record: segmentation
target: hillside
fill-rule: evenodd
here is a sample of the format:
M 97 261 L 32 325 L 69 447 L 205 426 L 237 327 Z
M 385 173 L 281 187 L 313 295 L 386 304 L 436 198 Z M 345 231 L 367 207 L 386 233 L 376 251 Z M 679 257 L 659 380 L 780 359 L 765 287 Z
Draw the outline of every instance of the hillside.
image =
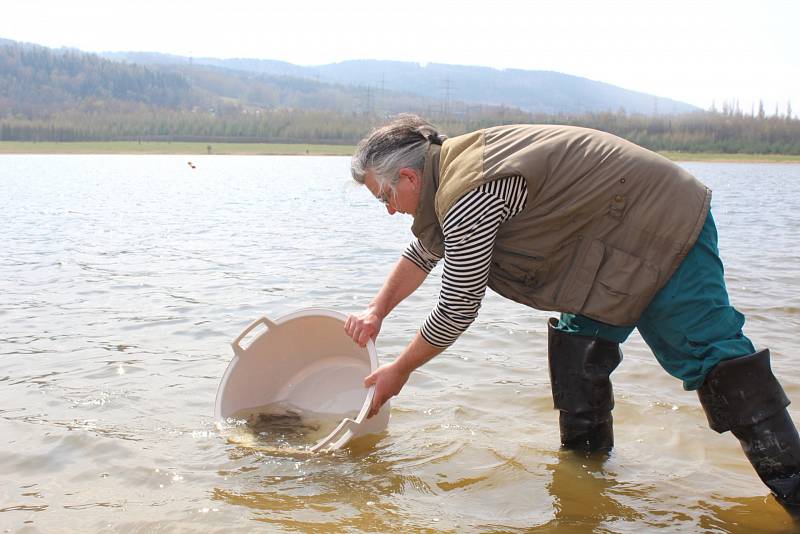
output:
M 15 44 L 0 45 L 0 112 L 4 115 L 21 115 L 27 117 L 45 116 L 52 113 L 69 109 L 90 111 L 113 106 L 128 109 L 137 104 L 178 109 L 200 104 L 204 100 L 199 93 L 193 89 L 187 79 L 179 74 L 159 71 L 138 65 L 128 65 L 110 61 L 94 55 L 70 50 L 54 51 L 43 47 Z
M 530 123 L 568 124 L 605 130 L 655 150 L 777 154 L 800 154 L 800 123 L 789 110 L 784 116 L 747 115 L 736 105 L 723 104 L 722 112 L 667 113 L 687 105 L 556 73 L 505 71 L 481 68 L 389 62 L 355 61 L 313 68 L 266 60 L 213 60 L 138 53 L 123 62 L 75 50 L 49 48 L 0 40 L 0 141 L 134 141 L 200 141 L 204 143 L 280 143 L 353 144 L 389 115 L 401 112 L 416 112 L 434 121 L 450 136 L 497 124 Z
M 367 111 L 374 103 L 363 88 L 320 82 L 298 77 L 262 74 L 183 62 L 171 65 L 153 61 L 149 65 L 125 63 L 74 50 L 55 50 L 39 46 L 14 43 L 0 44 L 0 114 L 28 117 L 46 117 L 59 112 L 132 111 L 141 108 L 160 108 L 178 111 L 209 111 L 217 114 L 260 109 L 295 109 L 359 113 Z M 433 100 L 408 93 L 390 92 L 385 95 L 386 112 L 395 113 L 404 110 L 422 110 L 438 106 Z
M 357 60 L 319 66 L 305 67 L 274 60 L 244 59 L 190 58 L 179 56 L 134 52 L 104 53 L 104 57 L 140 64 L 183 64 L 206 65 L 272 76 L 286 76 L 336 84 L 371 88 L 376 99 L 386 91 L 413 93 L 439 102 L 441 106 L 457 111 L 481 105 L 512 107 L 531 113 L 560 114 L 576 114 L 624 110 L 628 113 L 651 115 L 656 114 L 676 114 L 700 111 L 697 107 L 679 101 L 621 88 L 608 84 L 552 71 L 500 70 L 484 67 L 437 64 L 433 63 L 423 66 L 416 63 L 391 61 Z
M 525 113 L 574 115 L 609 111 L 642 114 L 676 114 L 698 110 L 687 104 L 623 89 L 606 84 L 555 72 L 508 70 L 436 64 L 422 66 L 415 63 L 383 61 L 351 61 L 315 67 L 303 67 L 275 60 L 194 58 L 137 52 L 97 55 L 70 49 L 52 49 L 0 39 L 0 112 L 28 117 L 42 117 L 55 112 L 105 110 L 131 110 L 138 106 L 163 108 L 173 110 L 212 110 L 217 113 L 233 109 L 287 109 L 383 115 L 407 111 L 429 115 L 437 113 L 462 117 L 496 113 L 500 110 Z

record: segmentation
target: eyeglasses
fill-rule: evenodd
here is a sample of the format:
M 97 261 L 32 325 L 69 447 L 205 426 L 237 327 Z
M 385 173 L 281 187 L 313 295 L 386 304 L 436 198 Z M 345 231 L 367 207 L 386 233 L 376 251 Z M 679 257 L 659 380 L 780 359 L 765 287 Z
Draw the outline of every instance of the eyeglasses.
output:
M 380 202 L 386 206 L 388 206 L 390 201 L 389 194 L 388 194 L 382 189 L 381 189 L 378 194 L 377 198 Z M 390 189 L 392 195 L 393 193 L 394 195 L 394 191 Z

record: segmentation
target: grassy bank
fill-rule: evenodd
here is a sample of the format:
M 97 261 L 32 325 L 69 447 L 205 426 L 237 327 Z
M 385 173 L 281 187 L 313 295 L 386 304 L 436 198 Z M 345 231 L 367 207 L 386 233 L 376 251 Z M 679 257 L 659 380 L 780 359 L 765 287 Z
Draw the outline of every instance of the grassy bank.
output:
M 28 142 L 4 141 L 0 144 L 0 154 L 140 154 L 213 155 L 351 155 L 355 147 L 347 145 L 290 144 L 244 143 L 157 142 L 72 142 L 68 143 L 50 142 Z
M 670 152 L 667 151 L 659 153 L 671 160 L 675 161 L 698 162 L 731 162 L 754 163 L 800 163 L 800 155 L 766 154 L 741 154 L 707 153 Z
M 348 145 L 241 143 L 158 142 L 72 142 L 68 143 L 50 142 L 26 142 L 4 141 L 0 143 L 0 154 L 156 154 L 201 155 L 205 154 L 222 155 L 338 155 L 349 156 L 354 152 L 354 146 Z M 664 156 L 674 161 L 777 163 L 800 163 L 800 155 L 749 154 L 696 153 L 680 152 L 661 152 Z

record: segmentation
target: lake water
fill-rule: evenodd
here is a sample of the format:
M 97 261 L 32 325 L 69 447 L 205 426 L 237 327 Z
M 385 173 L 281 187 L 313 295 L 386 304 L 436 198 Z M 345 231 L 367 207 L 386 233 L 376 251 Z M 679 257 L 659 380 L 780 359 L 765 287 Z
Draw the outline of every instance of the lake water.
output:
M 232 355 L 229 343 L 261 314 L 274 319 L 306 306 L 326 306 L 349 314 L 365 307 L 410 238 L 410 217 L 390 216 L 365 190 L 350 184 L 348 158 L 211 156 L 192 159 L 194 170 L 183 156 L 0 156 L 0 532 L 321 532 L 667 532 L 790 532 L 790 519 L 757 478 L 733 437 L 711 432 L 695 395 L 660 368 L 637 334 L 623 347 L 625 359 L 614 375 L 616 448 L 605 463 L 559 452 L 557 412 L 552 410 L 546 358 L 546 315 L 489 293 L 476 324 L 449 350 L 415 373 L 393 406 L 388 432 L 331 455 L 295 455 L 266 451 L 229 441 L 212 420 L 216 387 Z M 789 410 L 800 421 L 800 218 L 800 165 L 683 164 L 715 191 L 713 206 L 732 301 L 749 319 L 744 329 L 758 347 L 772 348 L 773 367 L 794 403 Z M 441 267 L 386 321 L 377 347 L 383 362 L 395 357 L 436 302 Z

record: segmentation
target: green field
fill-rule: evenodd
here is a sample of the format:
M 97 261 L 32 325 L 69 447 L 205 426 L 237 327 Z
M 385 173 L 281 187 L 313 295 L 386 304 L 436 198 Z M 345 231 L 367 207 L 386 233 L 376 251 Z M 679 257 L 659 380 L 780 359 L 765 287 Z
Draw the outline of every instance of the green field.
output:
M 0 145 L 0 154 L 139 154 L 212 155 L 351 155 L 355 148 L 351 145 L 287 144 L 247 143 L 210 143 L 186 142 L 29 142 L 2 141 Z
M 140 154 L 211 155 L 331 155 L 348 156 L 353 154 L 354 145 L 287 144 L 256 143 L 210 143 L 188 142 L 26 142 L 4 141 L 0 143 L 0 154 Z M 674 161 L 744 162 L 789 163 L 800 163 L 800 155 L 699 153 L 679 152 L 662 152 L 661 154 Z

